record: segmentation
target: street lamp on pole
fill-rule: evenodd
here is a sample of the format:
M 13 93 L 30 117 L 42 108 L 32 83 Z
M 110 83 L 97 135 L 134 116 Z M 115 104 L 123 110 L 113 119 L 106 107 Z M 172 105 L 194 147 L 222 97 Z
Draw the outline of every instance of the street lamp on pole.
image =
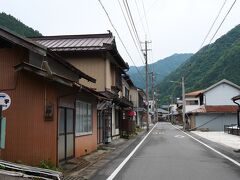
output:
M 182 81 L 181 82 L 175 81 L 169 81 L 173 83 L 178 83 L 182 85 L 182 115 L 183 125 L 183 129 L 185 132 L 186 126 L 185 114 L 186 108 L 185 93 L 185 88 L 184 77 L 182 77 Z

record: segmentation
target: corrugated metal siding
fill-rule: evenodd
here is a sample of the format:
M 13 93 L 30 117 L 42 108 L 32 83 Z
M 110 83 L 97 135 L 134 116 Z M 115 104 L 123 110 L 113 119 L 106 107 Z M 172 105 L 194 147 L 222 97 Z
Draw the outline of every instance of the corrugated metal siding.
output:
M 39 79 L 32 78 L 31 74 L 24 74 L 22 72 L 19 78 L 19 84 L 16 91 L 11 92 L 10 95 L 12 98 L 12 104 L 10 109 L 3 113 L 7 117 L 6 148 L 3 152 L 3 158 L 7 160 L 14 161 L 22 161 L 22 162 L 34 165 L 38 165 L 41 160 L 51 160 L 54 164 L 56 161 L 56 135 L 57 131 L 56 126 L 57 111 L 56 106 L 56 95 L 53 87 L 47 87 L 47 101 L 54 104 L 54 120 L 48 122 L 44 120 L 44 83 Z
M 13 66 L 20 63 L 24 58 L 24 54 L 18 49 L 14 48 L 16 49 L 0 49 L 0 79 L 1 77 L 0 84 L 0 90 L 7 89 L 11 89 L 15 87 L 16 82 L 17 78 L 17 74 L 15 71 Z
M 207 128 L 211 131 L 223 131 L 224 129 L 224 125 L 236 124 L 237 122 L 237 117 L 236 113 L 211 113 L 213 114 L 198 115 L 195 117 L 196 127 L 202 126 L 200 127 L 201 128 Z M 206 124 L 204 123 L 208 123 L 207 124 L 203 126 L 200 125 Z
M 35 41 L 53 50 L 54 51 L 61 51 L 80 50 L 94 50 L 105 49 L 104 44 L 112 44 L 114 38 L 112 37 L 99 38 L 95 37 L 91 38 L 79 38 L 81 37 L 74 39 L 70 38 L 60 39 L 47 39 L 37 40 Z
M 7 91 L 3 91 L 10 95 L 12 102 L 10 108 L 2 113 L 7 118 L 6 139 L 6 148 L 1 151 L 1 158 L 10 161 L 20 161 L 24 163 L 35 165 L 39 165 L 40 161 L 50 159 L 54 163 L 56 163 L 56 154 L 57 116 L 55 87 L 52 85 L 47 85 L 47 101 L 54 103 L 54 121 L 44 121 L 44 83 L 42 79 L 39 79 L 31 74 L 28 74 L 23 72 L 19 72 L 16 90 Z M 18 64 L 22 57 L 17 55 L 13 51 L 9 50 L 9 52 L 0 53 L 0 63 L 4 62 L 6 66 L 0 66 L 1 70 L 0 71 L 1 83 L 1 88 L 12 87 L 15 82 L 15 78 L 13 78 L 12 74 L 17 74 L 12 70 L 12 66 Z M 1 80 L 4 74 L 5 68 L 9 69 L 8 77 Z

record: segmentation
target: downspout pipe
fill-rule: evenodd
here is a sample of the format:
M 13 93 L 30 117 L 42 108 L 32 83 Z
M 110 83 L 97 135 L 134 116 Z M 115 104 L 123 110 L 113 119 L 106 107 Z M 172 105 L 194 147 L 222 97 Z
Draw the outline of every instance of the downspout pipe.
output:
M 234 103 L 238 105 L 237 116 L 237 124 L 239 128 L 240 126 L 240 119 L 239 115 L 240 111 L 240 104 L 236 102 L 238 100 L 232 99 Z

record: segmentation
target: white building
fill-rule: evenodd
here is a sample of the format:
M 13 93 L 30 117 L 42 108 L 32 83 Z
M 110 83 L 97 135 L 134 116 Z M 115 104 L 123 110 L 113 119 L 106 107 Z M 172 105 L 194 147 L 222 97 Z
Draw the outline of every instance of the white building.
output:
M 237 124 L 237 117 L 236 113 L 238 107 L 232 102 L 231 98 L 240 94 L 240 86 L 237 85 L 225 79 L 224 79 L 206 89 L 201 91 L 197 91 L 186 94 L 186 113 L 190 119 L 190 124 L 191 128 L 196 129 L 203 129 L 215 131 L 221 131 L 224 129 L 224 125 Z
M 200 101 L 201 96 L 200 96 L 203 92 L 203 90 L 198 90 L 200 91 L 196 91 L 185 94 L 186 107 L 185 111 L 187 112 L 185 113 L 191 112 L 193 110 L 198 109 L 203 103 L 201 99 Z

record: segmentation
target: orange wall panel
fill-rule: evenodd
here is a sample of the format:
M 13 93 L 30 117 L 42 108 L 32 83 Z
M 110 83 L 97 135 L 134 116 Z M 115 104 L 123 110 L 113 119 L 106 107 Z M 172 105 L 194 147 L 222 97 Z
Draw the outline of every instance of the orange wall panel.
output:
M 87 94 L 82 93 L 79 98 L 79 99 L 87 102 L 91 102 L 93 105 L 93 129 L 92 134 L 88 135 L 80 136 L 76 136 L 75 139 L 75 157 L 79 157 L 80 156 L 85 155 L 94 151 L 97 149 L 97 111 L 96 104 L 97 100 L 95 98 L 91 98 L 87 96 Z M 88 151 L 85 151 L 86 150 Z

